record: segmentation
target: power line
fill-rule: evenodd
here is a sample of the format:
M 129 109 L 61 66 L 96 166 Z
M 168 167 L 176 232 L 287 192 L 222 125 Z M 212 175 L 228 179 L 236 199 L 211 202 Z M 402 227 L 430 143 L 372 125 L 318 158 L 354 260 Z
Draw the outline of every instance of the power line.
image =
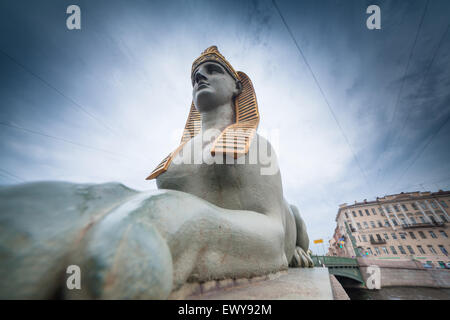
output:
M 447 124 L 450 119 L 450 113 L 449 113 L 444 121 L 438 128 L 430 137 L 430 138 L 425 144 L 423 147 L 410 164 L 403 172 L 399 178 L 396 181 L 392 188 L 393 189 L 403 177 L 406 173 L 415 163 L 421 156 L 422 154 L 444 126 Z
M 446 35 L 450 28 L 450 24 L 449 24 L 443 34 L 434 53 L 425 73 L 423 77 L 422 78 L 421 82 L 417 91 L 417 95 L 416 96 L 418 97 L 425 81 L 424 81 L 427 77 L 428 73 L 431 68 L 432 64 L 433 64 L 438 52 L 439 52 L 441 46 L 444 41 Z M 408 112 L 401 130 L 397 137 L 401 136 L 409 120 L 411 113 L 412 112 Z M 395 145 L 395 143 L 392 144 Z
M 2 173 L 0 173 L 0 177 L 4 179 L 11 180 L 15 182 L 16 182 L 16 179 L 14 179 L 7 175 Z
M 389 144 L 390 139 L 389 139 L 392 133 L 393 129 L 393 124 L 396 117 L 398 106 L 403 89 L 405 83 L 406 77 L 409 67 L 418 38 L 427 10 L 428 5 L 430 0 L 427 0 L 424 10 L 422 14 L 421 19 L 418 26 L 413 44 L 411 48 L 407 63 L 405 69 L 403 76 L 401 85 L 395 102 L 393 115 L 390 123 L 386 145 L 382 153 L 378 158 L 384 155 L 388 149 L 392 146 L 392 143 Z
M 39 80 L 43 83 L 48 87 L 52 89 L 70 102 L 79 110 L 90 117 L 95 120 L 99 123 L 106 129 L 115 135 L 116 133 L 107 125 L 101 120 L 88 111 L 83 107 L 75 101 L 67 96 L 62 92 L 44 79 L 35 73 L 23 64 L 21 63 L 13 57 L 4 51 L 0 49 L 0 53 L 1 53 L 7 57 L 24 70 Z
M 29 129 L 19 126 L 2 122 L 0 122 L 0 125 L 11 128 L 17 129 L 33 134 L 42 136 L 63 142 L 78 146 L 79 147 L 88 149 L 105 153 L 112 155 L 117 156 L 128 159 L 134 161 L 123 155 L 110 151 L 82 144 L 69 140 L 62 138 L 57 137 L 44 133 Z
M 6 56 L 24 70 L 41 81 L 47 86 L 55 91 L 70 102 L 81 111 L 90 117 L 95 120 L 111 133 L 117 136 L 117 133 L 110 127 L 97 117 L 93 115 L 93 114 L 89 112 L 77 102 L 70 98 L 62 92 L 38 75 L 21 63 L 16 59 L 4 51 L 0 49 L 0 53 L 1 53 Z
M 361 166 L 356 154 L 353 149 L 336 116 L 328 100 L 325 95 L 325 94 L 316 77 L 304 54 L 294 36 L 292 32 L 282 14 L 275 1 L 276 0 L 272 0 L 273 4 L 292 39 L 296 47 L 304 61 L 314 80 L 329 110 L 346 142 L 349 148 L 353 155 L 354 159 L 358 166 L 362 174 L 366 181 L 367 185 L 371 188 L 371 185 L 369 184 L 367 176 Z
M 26 182 L 25 180 L 18 176 L 4 169 L 0 168 L 0 171 L 4 172 L 3 176 L 9 177 L 13 177 L 15 179 L 20 181 L 21 182 Z
M 400 187 L 396 189 L 390 189 L 393 191 L 404 189 L 402 190 L 419 185 L 426 184 L 434 184 L 436 183 L 450 180 L 450 176 L 447 177 L 442 179 L 441 179 L 430 181 L 423 181 L 419 183 L 413 184 L 408 185 Z

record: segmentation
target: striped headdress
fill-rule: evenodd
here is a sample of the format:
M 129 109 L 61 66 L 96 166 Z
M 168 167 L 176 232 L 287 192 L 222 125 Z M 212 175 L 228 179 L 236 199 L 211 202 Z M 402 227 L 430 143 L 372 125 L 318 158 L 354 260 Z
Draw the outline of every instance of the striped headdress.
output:
M 191 78 L 199 65 L 207 61 L 212 61 L 221 64 L 235 80 L 241 81 L 242 87 L 242 91 L 235 99 L 236 122 L 224 129 L 214 142 L 211 151 L 211 155 L 220 154 L 225 154 L 237 158 L 248 153 L 250 144 L 256 132 L 259 122 L 259 114 L 255 91 L 249 77 L 244 73 L 240 71 L 236 72 L 229 62 L 223 56 L 218 50 L 216 46 L 211 46 L 204 51 L 193 63 L 191 71 Z M 184 145 L 201 131 L 201 115 L 196 109 L 192 101 L 189 114 L 179 146 L 165 158 L 161 162 L 146 179 L 150 180 L 155 178 L 167 170 L 174 156 L 182 149 Z

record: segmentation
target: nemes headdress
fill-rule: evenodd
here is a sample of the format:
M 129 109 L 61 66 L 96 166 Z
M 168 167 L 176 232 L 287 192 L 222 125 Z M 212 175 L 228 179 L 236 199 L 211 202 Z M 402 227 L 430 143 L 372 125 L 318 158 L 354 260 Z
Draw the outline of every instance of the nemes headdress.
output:
M 249 147 L 258 127 L 259 121 L 259 115 L 255 91 L 249 77 L 244 73 L 240 71 L 236 72 L 232 66 L 218 50 L 216 46 L 211 46 L 204 51 L 192 64 L 191 75 L 192 80 L 195 71 L 201 63 L 212 61 L 220 64 L 236 81 L 241 81 L 242 87 L 242 92 L 236 97 L 235 102 L 236 122 L 224 129 L 214 142 L 211 151 L 211 155 L 220 154 L 225 154 L 237 158 L 248 153 Z M 184 145 L 201 131 L 201 115 L 196 109 L 192 101 L 189 114 L 179 146 L 162 161 L 152 172 L 146 179 L 150 180 L 155 178 L 166 171 L 175 155 L 182 149 Z

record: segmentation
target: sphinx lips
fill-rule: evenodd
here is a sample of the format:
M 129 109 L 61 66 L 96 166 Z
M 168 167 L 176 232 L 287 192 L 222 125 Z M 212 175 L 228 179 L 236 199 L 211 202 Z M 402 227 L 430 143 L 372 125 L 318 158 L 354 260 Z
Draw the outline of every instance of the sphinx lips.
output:
M 199 90 L 203 88 L 205 88 L 209 86 L 207 83 L 203 82 L 199 84 L 197 88 Z

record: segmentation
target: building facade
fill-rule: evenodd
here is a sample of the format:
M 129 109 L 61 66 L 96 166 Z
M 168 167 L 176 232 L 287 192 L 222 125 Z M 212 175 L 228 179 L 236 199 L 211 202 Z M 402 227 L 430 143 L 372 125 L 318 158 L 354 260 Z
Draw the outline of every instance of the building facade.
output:
M 450 198 L 450 191 L 443 191 L 437 192 L 413 192 L 390 195 L 371 201 L 366 200 L 349 205 L 345 204 L 340 205 L 336 218 L 337 225 L 332 238 L 329 242 L 329 255 L 351 257 L 366 256 L 379 259 L 415 259 L 435 267 L 444 267 L 444 264 L 450 262 L 449 254 L 450 250 L 450 220 L 449 216 Z

